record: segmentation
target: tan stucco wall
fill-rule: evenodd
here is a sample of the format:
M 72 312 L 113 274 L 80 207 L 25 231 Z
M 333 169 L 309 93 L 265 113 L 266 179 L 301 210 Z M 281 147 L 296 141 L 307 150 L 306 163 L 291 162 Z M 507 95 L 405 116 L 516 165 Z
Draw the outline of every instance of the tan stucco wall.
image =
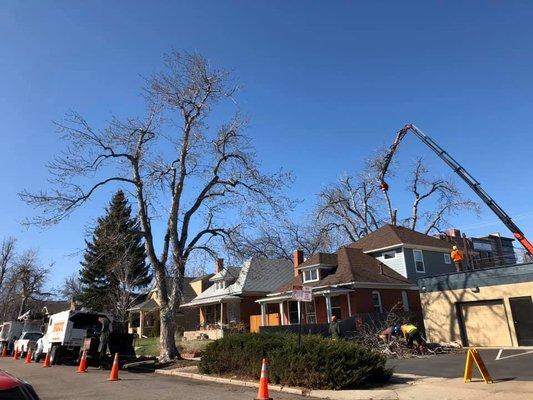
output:
M 517 346 L 517 339 L 508 298 L 528 296 L 533 296 L 533 282 L 520 283 L 485 287 L 480 287 L 478 292 L 474 292 L 473 289 L 463 289 L 442 291 L 426 293 L 421 292 L 421 300 L 424 317 L 425 328 L 428 339 L 433 342 L 456 342 L 461 343 L 460 329 L 455 304 L 459 302 L 479 301 L 488 300 L 503 300 L 506 312 L 508 329 L 511 335 L 511 341 L 513 346 Z
M 191 282 L 190 284 L 197 296 L 203 291 L 203 281 L 201 280 L 197 280 L 199 281 Z

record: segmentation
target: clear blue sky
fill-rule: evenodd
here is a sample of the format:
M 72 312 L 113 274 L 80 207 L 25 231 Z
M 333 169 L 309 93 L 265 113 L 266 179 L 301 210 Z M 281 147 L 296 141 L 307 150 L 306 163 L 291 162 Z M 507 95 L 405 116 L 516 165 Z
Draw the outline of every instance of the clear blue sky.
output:
M 533 122 L 533 3 L 525 1 L 459 1 L 381 2 L 381 7 L 360 2 L 266 1 L 25 1 L 3 1 L 0 10 L 0 99 L 1 133 L 0 181 L 2 185 L 0 236 L 15 235 L 21 247 L 38 247 L 44 260 L 56 262 L 52 284 L 78 269 L 79 255 L 85 230 L 101 212 L 107 197 L 100 196 L 69 220 L 51 229 L 24 228 L 18 223 L 32 211 L 18 200 L 17 193 L 24 188 L 35 190 L 45 187 L 47 175 L 44 165 L 61 145 L 51 123 L 73 108 L 98 125 L 114 114 L 134 114 L 142 104 L 138 95 L 142 78 L 161 68 L 161 55 L 173 48 L 203 53 L 212 63 L 232 70 L 243 86 L 238 105 L 252 118 L 249 133 L 266 168 L 286 167 L 297 177 L 292 192 L 312 206 L 316 192 L 344 172 L 355 172 L 372 149 L 390 143 L 396 130 L 409 121 L 417 124 L 453 154 L 515 218 L 524 231 L 533 237 L 531 162 Z M 456 220 L 456 225 L 473 235 L 496 231 L 507 232 L 486 209 L 480 220 L 468 215 Z M 399 159 L 406 166 L 416 154 L 425 154 L 435 174 L 448 175 L 447 168 L 422 145 L 411 138 L 406 141 Z

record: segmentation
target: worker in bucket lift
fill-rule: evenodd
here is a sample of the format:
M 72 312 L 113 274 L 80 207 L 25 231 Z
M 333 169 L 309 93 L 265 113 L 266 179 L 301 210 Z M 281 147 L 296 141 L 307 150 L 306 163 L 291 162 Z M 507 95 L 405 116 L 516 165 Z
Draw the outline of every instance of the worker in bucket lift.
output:
M 451 252 L 450 256 L 454 263 L 457 271 L 458 272 L 462 271 L 463 269 L 462 263 L 464 258 L 463 253 L 458 248 L 456 245 L 454 245 Z

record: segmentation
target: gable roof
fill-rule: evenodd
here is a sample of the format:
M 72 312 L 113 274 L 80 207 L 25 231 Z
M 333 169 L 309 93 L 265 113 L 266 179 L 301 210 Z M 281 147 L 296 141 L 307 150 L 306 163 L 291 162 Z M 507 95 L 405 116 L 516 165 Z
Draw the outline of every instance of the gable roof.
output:
M 239 271 L 237 278 L 233 283 L 223 288 L 217 288 L 215 284 L 211 286 L 187 303 L 181 306 L 191 306 L 216 302 L 226 299 L 238 299 L 238 296 L 249 294 L 266 294 L 283 284 L 291 280 L 293 273 L 292 261 L 282 259 L 276 260 L 252 258 L 242 264 L 241 268 L 229 267 L 233 269 L 232 274 L 237 270 Z
M 335 272 L 315 282 L 306 282 L 305 285 L 312 287 L 319 287 L 352 283 L 366 283 L 387 284 L 412 285 L 409 280 L 373 257 L 366 254 L 360 249 L 345 246 L 340 248 L 336 254 L 322 253 L 317 254 L 305 261 L 310 261 L 310 265 L 314 265 L 319 264 L 315 261 L 322 259 L 331 262 L 334 260 L 337 267 Z M 303 281 L 301 273 L 289 283 L 278 288 L 275 292 L 280 293 L 291 291 L 293 285 L 302 285 Z
M 368 234 L 368 235 L 349 245 L 350 248 L 358 248 L 366 252 L 402 244 L 431 247 L 443 249 L 452 249 L 452 244 L 444 240 L 429 236 L 413 230 L 404 227 L 387 224 L 377 230 Z
M 298 269 L 299 268 L 316 265 L 327 266 L 337 266 L 337 254 L 325 253 L 317 253 L 310 257 L 302 263 L 298 265 Z

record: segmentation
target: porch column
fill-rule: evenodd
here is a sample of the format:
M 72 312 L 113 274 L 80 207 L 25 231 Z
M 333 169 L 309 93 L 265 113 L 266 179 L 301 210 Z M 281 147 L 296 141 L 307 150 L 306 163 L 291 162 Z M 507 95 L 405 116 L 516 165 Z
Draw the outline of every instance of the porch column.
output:
M 331 299 L 329 295 L 325 295 L 326 308 L 327 314 L 327 322 L 330 323 L 332 319 L 332 318 Z
M 347 293 L 346 296 L 348 304 L 348 312 L 350 318 L 352 315 L 351 304 L 350 297 L 350 293 Z
M 222 328 L 223 323 L 224 319 L 224 309 L 223 304 L 225 304 L 221 302 L 220 305 L 220 327 Z
M 261 309 L 261 326 L 266 326 L 268 325 L 267 320 L 266 310 L 267 304 L 265 303 L 260 303 Z
M 301 321 L 301 311 L 302 313 L 301 307 L 301 303 L 299 300 L 297 303 L 298 317 L 298 321 Z
M 140 310 L 139 313 L 139 329 L 138 333 L 139 337 L 141 337 L 143 336 L 144 318 L 144 312 Z
M 283 302 L 282 300 L 279 304 L 280 312 L 280 321 L 281 325 L 285 325 L 284 308 Z

